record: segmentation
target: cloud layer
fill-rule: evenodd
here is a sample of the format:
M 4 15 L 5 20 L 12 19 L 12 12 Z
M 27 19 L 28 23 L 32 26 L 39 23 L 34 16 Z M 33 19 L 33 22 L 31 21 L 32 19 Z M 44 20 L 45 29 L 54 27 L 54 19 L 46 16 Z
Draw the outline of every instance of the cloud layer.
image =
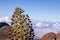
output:
M 43 27 L 48 27 L 50 25 L 47 23 L 39 22 L 34 26 Z
M 57 34 L 59 31 L 60 33 L 60 23 L 58 22 L 47 22 L 43 21 L 43 22 L 40 21 L 36 23 L 34 27 L 35 37 L 36 38 L 40 38 L 44 35 L 49 32 L 53 32 Z
M 11 21 L 9 17 L 7 16 L 3 16 L 5 17 L 0 17 L 0 22 L 7 22 L 9 25 Z

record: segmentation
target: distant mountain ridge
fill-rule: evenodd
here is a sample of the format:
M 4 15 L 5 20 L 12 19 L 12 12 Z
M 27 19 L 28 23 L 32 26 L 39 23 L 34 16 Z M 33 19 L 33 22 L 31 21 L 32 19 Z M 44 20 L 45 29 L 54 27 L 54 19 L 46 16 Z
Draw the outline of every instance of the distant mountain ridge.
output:
M 9 26 L 9 24 L 5 22 L 0 22 L 0 28 L 4 26 Z

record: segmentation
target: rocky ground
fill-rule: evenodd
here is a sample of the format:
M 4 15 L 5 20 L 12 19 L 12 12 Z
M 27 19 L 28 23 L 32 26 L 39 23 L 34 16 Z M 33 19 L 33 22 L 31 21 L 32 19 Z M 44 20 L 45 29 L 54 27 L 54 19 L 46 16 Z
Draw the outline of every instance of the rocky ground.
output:
M 8 38 L 8 32 L 10 31 L 10 27 L 4 26 L 5 27 L 0 28 L 0 40 L 10 40 L 10 38 Z

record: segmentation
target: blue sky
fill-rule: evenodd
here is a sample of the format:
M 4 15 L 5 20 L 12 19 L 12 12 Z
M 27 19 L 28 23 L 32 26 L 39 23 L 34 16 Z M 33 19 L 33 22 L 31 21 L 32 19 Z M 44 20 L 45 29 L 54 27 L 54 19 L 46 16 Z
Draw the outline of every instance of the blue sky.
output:
M 60 0 L 0 0 L 0 17 L 5 16 L 11 17 L 16 7 L 20 7 L 26 12 L 23 12 L 27 14 L 31 17 L 30 18 L 35 20 L 38 19 L 51 20 L 60 20 Z

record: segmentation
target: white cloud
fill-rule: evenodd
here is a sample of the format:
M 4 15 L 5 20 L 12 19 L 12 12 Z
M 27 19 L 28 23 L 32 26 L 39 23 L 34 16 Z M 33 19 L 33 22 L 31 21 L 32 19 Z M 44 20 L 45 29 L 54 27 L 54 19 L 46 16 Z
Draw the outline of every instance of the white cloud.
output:
M 50 25 L 47 23 L 39 22 L 34 26 L 43 27 L 48 27 Z
M 6 17 L 0 17 L 0 22 L 10 22 L 12 21 L 8 18 L 10 17 L 4 16 Z
M 43 23 L 39 22 L 35 25 L 41 27 L 43 25 L 41 24 Z
M 59 27 L 60 25 L 59 23 L 56 23 L 52 25 L 55 27 Z
M 0 17 L 0 22 L 7 22 L 9 25 L 11 21 L 9 17 L 7 16 L 3 17 Z
M 60 31 L 60 23 L 56 23 L 52 25 L 52 27 L 59 31 Z

